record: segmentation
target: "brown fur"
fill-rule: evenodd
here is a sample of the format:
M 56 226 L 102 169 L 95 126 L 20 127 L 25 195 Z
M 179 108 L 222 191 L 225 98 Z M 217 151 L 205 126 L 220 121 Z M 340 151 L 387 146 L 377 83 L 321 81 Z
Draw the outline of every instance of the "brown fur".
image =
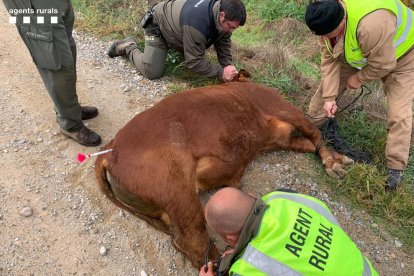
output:
M 131 120 L 104 149 L 113 148 L 111 152 L 97 158 L 95 167 L 97 179 L 101 189 L 116 205 L 136 215 L 157 229 L 173 236 L 173 245 L 188 257 L 196 267 L 201 266 L 208 243 L 208 237 L 202 208 L 197 193 L 201 190 L 207 190 L 223 185 L 239 187 L 241 178 L 246 167 L 257 154 L 266 150 L 287 149 L 303 152 L 316 152 L 316 145 L 322 146 L 319 152 L 328 174 L 335 176 L 344 174 L 342 165 L 351 162 L 348 158 L 331 151 L 323 145 L 319 130 L 307 120 L 302 112 L 282 98 L 277 90 L 247 82 L 236 82 L 219 85 L 197 88 L 172 95 Z M 304 137 L 295 137 L 292 132 L 296 129 L 302 133 Z M 210 253 L 210 258 L 217 256 L 218 252 L 215 247 Z

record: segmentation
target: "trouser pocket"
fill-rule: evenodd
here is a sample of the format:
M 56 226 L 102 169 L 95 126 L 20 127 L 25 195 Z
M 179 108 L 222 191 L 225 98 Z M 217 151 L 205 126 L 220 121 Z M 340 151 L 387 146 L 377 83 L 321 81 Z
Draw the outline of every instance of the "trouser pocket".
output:
M 22 25 L 21 28 L 21 32 L 24 40 L 36 65 L 41 68 L 53 70 L 58 70 L 62 67 L 60 56 L 57 52 L 53 37 L 53 29 L 46 29 L 34 26 L 28 25 Z

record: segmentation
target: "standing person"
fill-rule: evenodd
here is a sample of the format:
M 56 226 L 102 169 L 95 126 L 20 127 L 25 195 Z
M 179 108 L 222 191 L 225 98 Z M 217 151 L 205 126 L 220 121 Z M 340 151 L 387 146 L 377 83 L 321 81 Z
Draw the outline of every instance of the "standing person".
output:
M 213 195 L 207 203 L 205 209 L 205 215 L 207 223 L 215 233 L 222 237 L 234 250 L 228 250 L 226 255 L 220 261 L 217 275 L 272 275 L 378 275 L 368 259 L 364 257 L 355 244 L 346 234 L 328 208 L 324 203 L 310 196 L 289 192 L 272 192 L 260 198 L 256 198 L 237 189 L 228 187 L 220 190 Z M 213 275 L 213 264 L 209 263 L 207 273 L 204 265 L 198 275 Z
M 83 124 L 82 120 L 90 119 L 98 116 L 98 111 L 96 107 L 88 106 L 80 106 L 76 92 L 76 46 L 72 34 L 73 26 L 75 17 L 72 5 L 70 0 L 2 0 L 11 15 L 16 17 L 16 26 L 21 37 L 29 50 L 33 60 L 37 68 L 49 94 L 54 104 L 57 118 L 62 133 L 84 146 L 98 146 L 101 142 L 101 137 Z
M 321 125 L 327 117 L 334 117 L 337 107 L 335 99 L 339 92 L 345 88 L 350 89 L 357 89 L 364 83 L 379 79 L 383 82 L 388 105 L 387 114 L 387 127 L 388 133 L 385 153 L 388 171 L 387 189 L 395 189 L 402 179 L 402 174 L 407 165 L 409 154 L 412 126 L 412 104 L 414 97 L 414 54 L 412 50 L 414 42 L 414 30 L 413 11 L 398 0 L 353 0 L 335 1 L 331 0 L 313 2 L 308 5 L 305 17 L 306 23 L 311 31 L 320 37 L 320 42 L 322 54 L 321 63 L 322 81 L 310 103 L 308 114 L 315 125 Z
M 163 73 L 168 50 L 171 47 L 183 52 L 186 66 L 194 72 L 209 78 L 216 78 L 225 81 L 231 81 L 238 73 L 232 62 L 231 47 L 231 33 L 237 28 L 244 25 L 246 18 L 245 6 L 241 0 L 170 0 L 160 2 L 154 6 L 149 14 L 145 33 L 145 50 L 141 52 L 132 38 L 128 38 L 114 43 L 109 49 L 108 54 L 111 58 L 119 56 L 125 56 L 133 63 L 143 75 L 149 79 L 156 79 L 161 77 Z M 215 48 L 219 64 L 210 63 L 205 57 L 205 52 L 212 44 Z

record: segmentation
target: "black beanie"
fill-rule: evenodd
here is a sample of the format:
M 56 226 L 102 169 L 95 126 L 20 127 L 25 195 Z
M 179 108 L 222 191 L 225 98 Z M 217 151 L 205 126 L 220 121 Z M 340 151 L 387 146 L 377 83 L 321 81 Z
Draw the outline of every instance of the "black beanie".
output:
M 319 1 L 311 3 L 307 7 L 305 17 L 306 23 L 310 30 L 317 35 L 325 35 L 331 32 L 337 28 L 341 22 L 344 16 L 344 9 L 340 3 L 334 0 L 329 0 L 325 1 Z

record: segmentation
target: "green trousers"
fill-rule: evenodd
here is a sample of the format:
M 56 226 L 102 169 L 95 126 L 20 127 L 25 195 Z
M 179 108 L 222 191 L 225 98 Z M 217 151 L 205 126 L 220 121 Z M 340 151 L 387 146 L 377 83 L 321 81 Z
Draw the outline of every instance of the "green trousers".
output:
M 165 63 L 167 56 L 168 51 L 168 47 L 165 41 L 160 35 L 146 34 L 145 37 L 145 45 L 144 52 L 142 52 L 138 49 L 135 48 L 130 51 L 129 52 L 127 48 L 127 56 L 131 62 L 135 65 L 142 75 L 151 80 L 160 78 L 162 75 L 165 67 Z
M 16 26 L 34 61 L 48 92 L 54 104 L 58 122 L 61 128 L 70 132 L 80 130 L 83 126 L 81 115 L 81 109 L 76 92 L 76 46 L 72 34 L 73 26 L 75 17 L 72 5 L 70 0 L 3 0 L 4 3 L 11 16 L 16 16 Z M 26 12 L 17 14 L 13 13 L 19 9 L 26 9 Z M 30 17 L 30 22 L 23 22 L 23 16 Z M 40 16 L 43 17 L 43 23 L 37 21 Z

